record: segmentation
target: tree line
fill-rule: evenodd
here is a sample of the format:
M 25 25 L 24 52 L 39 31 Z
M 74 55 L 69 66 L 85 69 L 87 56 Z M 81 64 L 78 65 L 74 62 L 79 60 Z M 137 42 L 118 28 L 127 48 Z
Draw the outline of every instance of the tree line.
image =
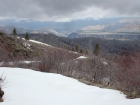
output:
M 93 50 L 93 54 L 97 56 L 99 55 L 100 51 L 100 47 L 98 43 L 97 42 Z M 72 51 L 79 52 L 80 54 L 84 54 L 82 53 L 84 52 L 82 48 L 81 49 L 77 43 L 75 46 L 75 48 L 72 48 Z M 85 50 L 85 54 L 88 55 L 89 54 L 88 50 Z M 69 48 L 68 49 L 69 51 Z
M 16 28 L 14 28 L 13 31 L 13 36 L 16 36 L 17 34 Z M 26 32 L 25 37 L 26 40 L 29 40 L 29 36 L 28 32 Z

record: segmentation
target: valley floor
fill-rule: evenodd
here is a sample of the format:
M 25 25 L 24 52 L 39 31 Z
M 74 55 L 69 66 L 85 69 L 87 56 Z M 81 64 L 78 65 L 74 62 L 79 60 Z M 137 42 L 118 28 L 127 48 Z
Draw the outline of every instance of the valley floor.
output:
M 5 94 L 3 98 L 5 102 L 0 103 L 2 105 L 139 105 L 140 101 L 140 99 L 126 99 L 124 95 L 120 92 L 115 90 L 105 89 L 93 86 L 86 85 L 77 81 L 77 80 L 57 74 L 48 73 L 44 73 L 28 69 L 14 68 L 10 68 L 0 67 L 0 75 L 2 75 L 6 77 L 6 84 L 3 88 Z

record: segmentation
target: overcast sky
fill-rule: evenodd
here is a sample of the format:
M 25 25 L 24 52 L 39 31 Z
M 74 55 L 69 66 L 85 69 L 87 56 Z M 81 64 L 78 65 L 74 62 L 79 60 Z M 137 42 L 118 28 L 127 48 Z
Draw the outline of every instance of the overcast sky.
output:
M 95 19 L 112 17 L 131 16 L 140 16 L 140 0 L 0 0 L 0 19 L 9 19 L 13 18 L 18 20 L 27 19 L 31 20 L 50 21 L 68 21 L 78 19 L 93 18 Z

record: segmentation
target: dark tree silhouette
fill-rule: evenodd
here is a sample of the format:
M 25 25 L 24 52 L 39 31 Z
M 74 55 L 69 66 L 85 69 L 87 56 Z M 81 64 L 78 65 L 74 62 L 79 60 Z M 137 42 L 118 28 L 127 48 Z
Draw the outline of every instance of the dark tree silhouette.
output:
M 75 47 L 75 48 L 76 53 L 79 49 L 79 46 L 77 44 Z
M 17 35 L 16 28 L 14 28 L 13 31 L 13 35 L 16 36 Z
M 26 33 L 25 38 L 27 40 L 29 40 L 29 36 L 27 31 Z
M 83 50 L 81 48 L 80 53 L 83 53 Z
M 98 43 L 96 43 L 93 53 L 97 56 L 99 53 L 100 48 Z

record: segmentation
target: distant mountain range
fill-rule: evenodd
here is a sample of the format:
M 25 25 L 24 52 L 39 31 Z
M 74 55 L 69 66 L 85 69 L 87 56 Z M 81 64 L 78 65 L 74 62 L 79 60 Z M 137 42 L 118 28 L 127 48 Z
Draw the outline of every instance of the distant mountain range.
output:
M 27 32 L 33 34 L 43 34 L 41 33 L 46 34 L 51 33 L 56 35 L 59 36 L 64 36 L 64 34 L 62 34 L 52 29 L 46 28 L 39 29 L 37 30 L 26 29 L 12 26 L 0 26 L 0 31 L 2 31 L 8 34 L 12 34 L 14 28 L 16 28 L 17 34 L 25 34 Z
M 140 33 L 140 18 L 106 18 L 108 19 L 103 19 L 97 20 L 89 19 L 77 20 L 69 22 L 48 22 L 26 21 L 12 22 L 9 20 L 1 21 L 0 19 L 0 30 L 1 30 L 9 34 L 11 34 L 14 28 L 16 28 L 18 34 L 25 34 L 26 32 L 34 34 L 46 34 L 50 33 L 54 34 L 58 36 L 65 37 L 73 38 L 84 37 L 94 37 L 98 38 L 117 39 L 131 39 L 133 35 L 134 36 L 133 40 L 138 39 L 140 39 L 139 37 Z M 8 24 L 9 22 L 9 26 Z M 8 26 L 5 26 L 6 25 Z
M 140 39 L 140 18 L 132 18 L 128 19 L 123 19 L 116 22 L 110 24 L 96 25 L 87 26 L 82 28 L 81 29 L 69 34 L 68 37 L 71 38 L 87 37 L 105 38 L 106 39 L 131 39 L 133 40 Z
M 88 31 L 101 32 L 140 32 L 140 19 L 135 19 L 137 20 L 131 19 L 127 20 L 123 19 L 125 20 L 121 20 L 117 22 L 109 24 L 99 25 L 93 25 L 84 27 L 80 30 L 84 31 Z

